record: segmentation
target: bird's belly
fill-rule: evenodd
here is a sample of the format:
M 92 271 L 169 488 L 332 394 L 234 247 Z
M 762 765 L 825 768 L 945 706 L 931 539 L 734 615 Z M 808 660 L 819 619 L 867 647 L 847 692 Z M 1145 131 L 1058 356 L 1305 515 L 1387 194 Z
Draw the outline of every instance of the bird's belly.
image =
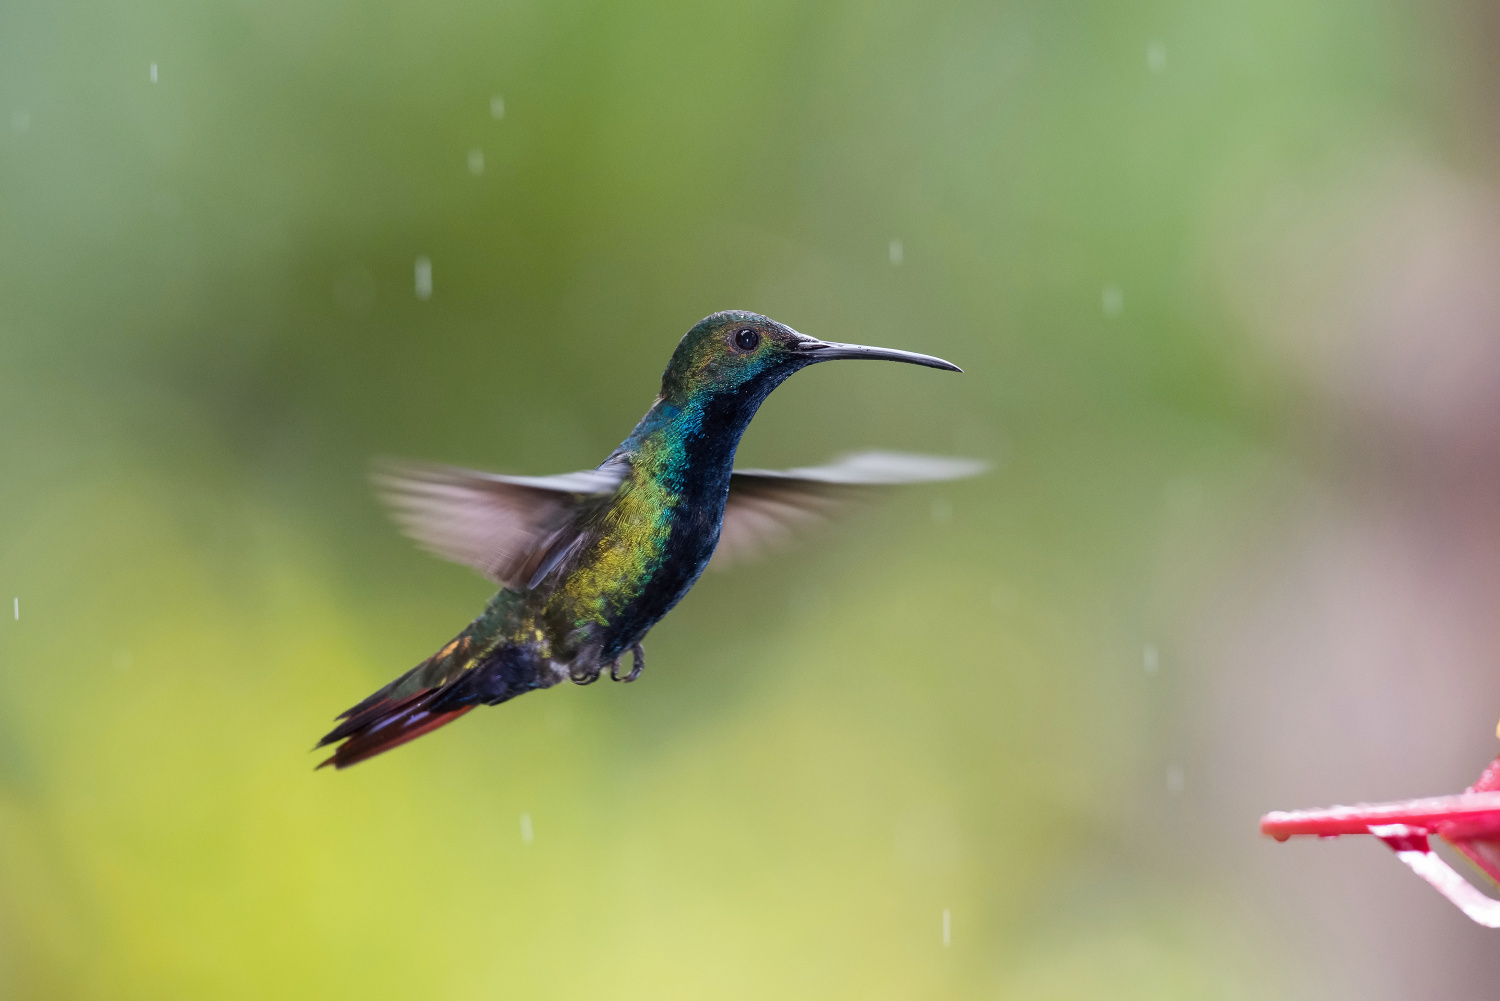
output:
M 712 543 L 693 552 L 680 554 L 677 558 L 666 560 L 636 596 L 624 605 L 604 632 L 602 656 L 607 660 L 612 660 L 635 644 L 686 595 L 701 574 L 713 549 Z
M 687 516 L 673 518 L 655 550 L 633 567 L 633 573 L 628 577 L 622 576 L 603 596 L 590 632 L 593 645 L 597 644 L 601 661 L 609 663 L 640 641 L 651 628 L 677 604 L 698 579 L 712 554 L 718 540 L 721 507 L 716 518 L 713 511 L 686 512 Z

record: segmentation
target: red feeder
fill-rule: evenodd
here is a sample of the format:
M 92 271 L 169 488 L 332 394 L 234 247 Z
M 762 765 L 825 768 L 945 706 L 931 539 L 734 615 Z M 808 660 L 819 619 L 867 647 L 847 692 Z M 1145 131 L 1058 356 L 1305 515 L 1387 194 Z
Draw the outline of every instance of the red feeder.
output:
M 1429 835 L 1441 836 L 1493 881 L 1500 885 L 1500 758 L 1495 759 L 1474 785 L 1458 795 L 1376 804 L 1334 807 L 1330 809 L 1267 813 L 1261 820 L 1261 832 L 1283 842 L 1293 835 L 1313 835 L 1328 838 L 1349 834 L 1370 834 L 1384 841 L 1397 857 L 1476 922 L 1489 928 L 1500 928 L 1500 902 L 1480 892 L 1430 849 Z

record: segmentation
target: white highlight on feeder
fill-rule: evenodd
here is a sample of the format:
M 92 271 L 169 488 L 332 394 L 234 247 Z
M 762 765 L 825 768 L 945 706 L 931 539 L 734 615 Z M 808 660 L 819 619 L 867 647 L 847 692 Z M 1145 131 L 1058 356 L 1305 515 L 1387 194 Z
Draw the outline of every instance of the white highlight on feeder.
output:
M 1396 852 L 1396 857 L 1432 886 L 1473 921 L 1487 928 L 1500 928 L 1500 901 L 1487 896 L 1471 884 L 1432 851 L 1405 850 Z M 1369 828 L 1371 834 L 1381 838 L 1410 836 L 1412 829 L 1406 825 L 1374 825 Z
M 1165 43 L 1159 40 L 1152 40 L 1147 47 L 1147 67 L 1154 73 L 1159 73 L 1165 71 L 1167 60 L 1167 53 Z
M 485 167 L 485 159 L 483 151 L 477 148 L 469 150 L 467 157 L 467 161 L 469 172 L 476 176 L 483 174 Z
M 503 96 L 497 94 L 490 97 L 489 108 L 491 117 L 496 120 L 502 120 L 505 114 L 505 102 Z
M 902 240 L 898 239 L 890 239 L 888 250 L 890 264 L 893 266 L 901 266 L 904 261 L 904 248 Z
M 432 262 L 429 257 L 421 256 L 415 260 L 415 293 L 418 298 L 424 301 L 430 299 L 433 291 Z
M 1160 665 L 1160 660 L 1158 648 L 1154 645 L 1146 645 L 1143 651 L 1143 665 L 1145 672 L 1149 675 L 1153 675 L 1157 673 Z
M 1105 316 L 1111 319 L 1117 318 L 1122 314 L 1124 306 L 1124 299 L 1123 290 L 1117 285 L 1111 284 L 1105 286 L 1102 292 L 1102 309 Z
M 951 945 L 951 914 L 949 909 L 944 909 L 942 913 L 942 942 L 945 948 Z
M 1166 774 L 1166 788 L 1170 795 L 1177 796 L 1183 794 L 1185 783 L 1185 772 L 1182 766 L 1174 764 L 1168 767 Z
M 527 845 L 531 845 L 534 837 L 532 819 L 530 813 L 524 812 L 520 815 L 520 833 L 523 844 Z
M 149 79 L 152 84 L 158 82 L 158 64 L 152 61 L 149 65 Z

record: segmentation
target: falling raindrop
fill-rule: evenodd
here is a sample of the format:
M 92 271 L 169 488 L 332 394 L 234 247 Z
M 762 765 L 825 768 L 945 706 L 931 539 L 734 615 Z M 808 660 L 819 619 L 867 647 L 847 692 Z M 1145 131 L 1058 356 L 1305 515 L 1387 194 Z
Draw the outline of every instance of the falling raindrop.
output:
M 904 249 L 902 240 L 898 239 L 890 239 L 888 251 L 890 264 L 893 266 L 901 266 L 904 261 Z
M 1159 653 L 1158 648 L 1154 645 L 1148 645 L 1144 647 L 1143 656 L 1143 666 L 1146 673 L 1153 676 L 1159 670 Z
M 942 941 L 945 948 L 951 945 L 951 914 L 949 909 L 942 910 Z
M 523 812 L 520 816 L 520 833 L 523 844 L 528 845 L 532 844 L 534 835 L 531 815 L 527 812 Z
M 19 598 L 15 597 L 13 600 L 14 619 L 18 621 L 19 617 Z
M 1124 306 L 1123 290 L 1117 285 L 1111 284 L 1105 286 L 1102 292 L 1102 308 L 1105 316 L 1112 319 L 1118 317 L 1122 314 Z
M 1158 40 L 1152 40 L 1147 47 L 1147 64 L 1149 69 L 1155 73 L 1163 72 L 1166 67 L 1167 55 L 1165 43 Z
M 152 84 L 158 82 L 158 64 L 152 61 L 149 65 L 149 79 Z
M 424 301 L 430 299 L 433 289 L 432 263 L 429 257 L 421 256 L 416 259 L 415 266 L 415 292 L 417 297 Z
M 469 150 L 467 160 L 469 172 L 473 175 L 478 176 L 484 172 L 485 166 L 485 159 L 483 151 L 477 148 Z
M 489 105 L 490 113 L 493 119 L 498 120 L 503 119 L 505 112 L 505 102 L 503 96 L 497 94 L 491 97 Z

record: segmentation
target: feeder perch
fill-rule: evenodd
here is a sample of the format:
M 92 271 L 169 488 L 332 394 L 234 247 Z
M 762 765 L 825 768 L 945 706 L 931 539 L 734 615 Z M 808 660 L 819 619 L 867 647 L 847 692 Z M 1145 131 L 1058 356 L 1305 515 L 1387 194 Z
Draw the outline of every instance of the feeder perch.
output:
M 1430 849 L 1429 836 L 1440 836 L 1496 884 L 1500 884 L 1500 758 L 1495 759 L 1472 787 L 1457 795 L 1375 804 L 1331 807 L 1327 809 L 1268 813 L 1261 820 L 1261 832 L 1283 842 L 1293 836 L 1312 835 L 1327 838 L 1368 833 L 1378 838 L 1394 851 L 1398 858 L 1474 921 L 1488 928 L 1500 928 L 1500 901 L 1483 894 Z

